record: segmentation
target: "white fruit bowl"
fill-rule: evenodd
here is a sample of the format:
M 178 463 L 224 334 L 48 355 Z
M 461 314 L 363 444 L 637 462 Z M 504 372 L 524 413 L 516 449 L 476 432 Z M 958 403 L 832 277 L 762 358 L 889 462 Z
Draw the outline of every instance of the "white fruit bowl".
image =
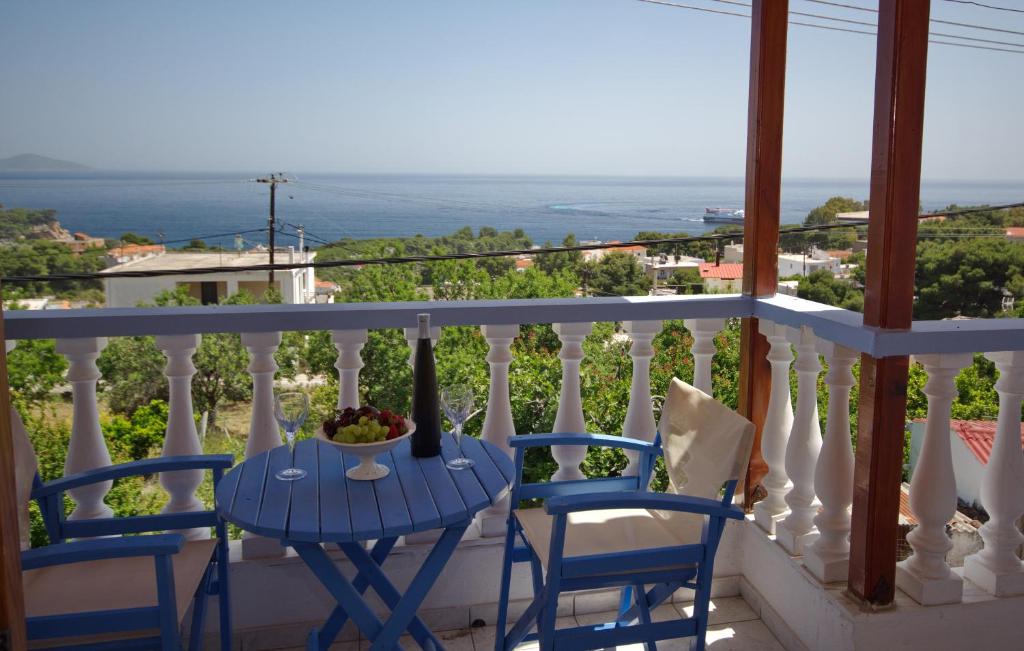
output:
M 354 454 L 359 458 L 360 464 L 347 470 L 345 475 L 350 479 L 363 481 L 380 479 L 387 476 L 390 472 L 389 468 L 376 462 L 376 456 L 387 452 L 394 448 L 399 442 L 410 437 L 415 430 L 415 423 L 406 417 L 405 423 L 408 430 L 406 434 L 389 440 L 380 441 L 369 443 L 343 443 L 332 440 L 326 436 L 321 428 L 317 433 L 317 438 L 337 447 L 347 454 Z

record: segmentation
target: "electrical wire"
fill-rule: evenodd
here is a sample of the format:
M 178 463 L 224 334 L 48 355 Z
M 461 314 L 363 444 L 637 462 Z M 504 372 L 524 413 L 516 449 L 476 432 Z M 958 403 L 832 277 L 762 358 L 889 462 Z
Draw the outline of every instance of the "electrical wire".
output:
M 958 4 L 971 5 L 986 9 L 1009 12 L 1024 13 L 1024 9 L 1020 9 L 996 6 L 973 1 L 974 0 L 945 0 L 945 1 Z
M 748 14 L 715 10 L 662 0 L 637 0 L 645 3 L 741 17 L 750 18 Z M 938 32 L 929 32 L 929 36 L 933 36 L 1024 48 L 1024 43 L 1017 43 Z M 876 23 L 790 10 L 789 14 L 800 16 L 849 24 L 877 27 Z M 930 43 L 934 44 L 1019 54 L 1024 54 L 1024 49 L 1012 49 L 966 44 L 934 39 L 929 39 Z M 788 24 L 832 31 L 878 36 L 875 32 L 824 25 L 799 21 L 789 20 Z M 733 0 L 708 0 L 713 2 L 750 8 L 751 5 Z M 993 28 L 974 27 L 980 29 L 987 29 L 1024 35 L 1024 32 L 1017 32 Z M 965 24 L 934 20 L 944 23 L 968 27 L 973 27 Z M 868 9 L 850 6 L 848 8 Z
M 743 231 L 699 236 L 659 238 L 612 243 L 603 243 L 535 249 L 531 248 L 494 251 L 455 253 L 436 255 L 421 255 L 339 260 L 313 262 L 251 265 L 242 267 L 213 267 L 166 270 L 132 270 L 106 273 L 73 273 L 0 277 L 0 281 L 13 282 L 25 282 L 75 280 L 90 280 L 110 278 L 128 278 L 199 275 L 227 271 L 235 272 L 282 271 L 310 268 L 317 269 L 412 263 L 425 263 L 447 260 L 466 260 L 524 255 L 536 255 L 639 246 L 647 247 L 662 244 L 679 244 L 699 242 L 720 242 L 744 239 Z M 1024 201 L 1019 203 L 928 213 L 918 216 L 918 220 L 942 216 L 952 216 L 1011 208 L 1024 207 Z M 779 229 L 780 236 L 837 229 L 842 228 L 848 229 L 860 226 L 843 223 L 822 224 Z
M 932 18 L 930 18 L 930 22 L 986 31 L 990 31 L 1006 33 L 1018 35 L 1024 35 L 1024 32 L 999 28 L 971 24 Z M 877 9 L 864 7 L 826 0 L 804 0 L 807 2 L 855 10 L 872 13 L 878 13 Z

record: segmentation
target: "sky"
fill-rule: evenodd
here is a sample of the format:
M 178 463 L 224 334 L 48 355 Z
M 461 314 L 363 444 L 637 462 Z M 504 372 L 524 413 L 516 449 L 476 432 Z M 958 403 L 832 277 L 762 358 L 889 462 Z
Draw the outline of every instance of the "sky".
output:
M 625 0 L 411 0 L 272 2 L 179 2 L 7 0 L 0 9 L 0 157 L 29 152 L 80 162 L 101 169 L 141 171 L 239 171 L 276 169 L 303 172 L 701 176 L 744 175 L 750 20 Z M 923 175 L 927 179 L 1024 180 L 1024 127 L 1019 117 L 1024 103 L 1024 55 L 932 45 L 929 56 Z M 871 36 L 790 26 L 783 172 L 790 177 L 863 178 L 869 176 L 875 43 Z M 932 17 L 1024 31 L 1024 15 L 934 0 Z M 869 21 L 877 16 L 800 0 L 791 0 L 789 9 Z M 1024 44 L 1024 36 L 935 25 L 932 30 Z M 680 0 L 688 4 L 735 12 L 743 9 L 709 0 Z M 990 4 L 1024 7 L 1020 0 L 991 0 Z M 878 6 L 870 0 L 846 0 L 849 5 Z

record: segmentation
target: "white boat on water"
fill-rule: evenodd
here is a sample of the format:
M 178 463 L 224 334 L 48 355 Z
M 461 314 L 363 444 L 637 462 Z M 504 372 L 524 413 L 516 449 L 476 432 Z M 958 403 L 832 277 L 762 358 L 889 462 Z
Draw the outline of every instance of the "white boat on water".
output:
M 703 221 L 708 223 L 743 224 L 745 215 L 744 210 L 740 209 L 720 208 L 706 208 Z

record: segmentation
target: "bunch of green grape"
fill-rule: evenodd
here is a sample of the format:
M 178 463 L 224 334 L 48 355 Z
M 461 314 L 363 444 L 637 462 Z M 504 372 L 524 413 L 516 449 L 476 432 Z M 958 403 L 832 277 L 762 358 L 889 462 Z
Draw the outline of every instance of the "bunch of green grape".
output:
M 335 441 L 352 444 L 359 443 L 370 443 L 386 440 L 390 428 L 381 424 L 374 419 L 366 416 L 360 416 L 357 423 L 342 426 L 338 428 L 334 438 Z

